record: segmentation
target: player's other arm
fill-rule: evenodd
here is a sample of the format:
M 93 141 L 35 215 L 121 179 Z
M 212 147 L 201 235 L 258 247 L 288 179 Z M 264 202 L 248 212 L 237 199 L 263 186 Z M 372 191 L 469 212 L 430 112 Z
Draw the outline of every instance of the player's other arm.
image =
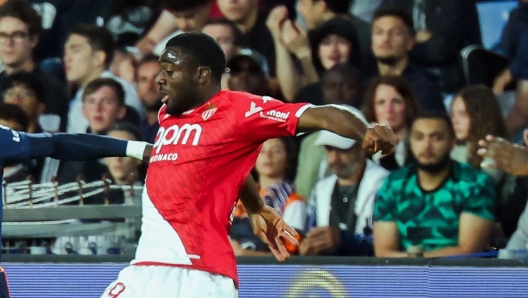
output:
M 254 233 L 266 244 L 267 244 L 274 256 L 281 262 L 290 256 L 282 241 L 281 236 L 297 246 L 298 242 L 295 237 L 298 237 L 298 233 L 293 228 L 286 224 L 278 213 L 272 208 L 265 205 L 259 194 L 257 184 L 250 174 L 247 178 L 241 194 L 241 199 L 248 212 L 250 222 Z
M 362 142 L 362 147 L 371 153 L 379 152 L 380 150 L 384 153 L 390 153 L 396 142 L 393 132 L 389 127 L 382 125 L 370 125 L 362 119 L 358 112 L 342 106 L 336 105 L 323 105 L 325 106 L 312 107 L 303 112 L 298 121 L 297 128 L 297 132 L 310 132 L 320 130 L 327 130 L 338 134 L 345 137 L 354 139 Z
M 78 160 L 95 159 L 107 157 L 126 157 L 124 156 L 133 157 L 142 160 L 148 160 L 152 149 L 152 145 L 145 142 L 121 140 L 104 136 L 93 135 L 89 134 L 67 134 L 63 133 L 55 134 L 44 133 L 42 134 L 25 134 L 29 141 L 29 154 L 28 158 L 49 157 L 65 160 Z

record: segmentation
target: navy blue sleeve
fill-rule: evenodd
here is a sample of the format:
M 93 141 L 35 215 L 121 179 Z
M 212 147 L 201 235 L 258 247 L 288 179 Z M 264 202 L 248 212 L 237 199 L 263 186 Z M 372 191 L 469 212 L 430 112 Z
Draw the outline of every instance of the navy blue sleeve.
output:
M 68 134 L 64 133 L 52 134 L 48 133 L 36 134 L 24 134 L 20 133 L 23 137 L 27 137 L 29 141 L 29 147 L 28 158 L 32 159 L 39 157 L 50 157 L 63 160 L 84 160 L 118 156 L 126 156 L 126 150 L 128 141 L 90 134 Z
M 0 167 L 5 166 L 6 162 L 14 160 L 23 160 L 28 158 L 30 149 L 29 141 L 24 134 L 14 131 L 7 127 L 0 125 Z
M 373 256 L 373 239 L 372 235 L 357 234 L 352 231 L 341 231 L 341 242 L 338 250 L 340 256 Z

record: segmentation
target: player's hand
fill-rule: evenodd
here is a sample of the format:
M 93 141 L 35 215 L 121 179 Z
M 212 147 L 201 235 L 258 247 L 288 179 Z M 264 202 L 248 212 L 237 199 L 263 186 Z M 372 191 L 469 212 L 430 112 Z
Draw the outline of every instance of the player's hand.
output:
M 264 206 L 259 212 L 249 214 L 249 219 L 254 232 L 270 249 L 278 261 L 282 262 L 283 261 L 290 256 L 281 239 L 281 236 L 294 244 L 298 245 L 298 240 L 294 237 L 298 237 L 298 233 L 293 228 L 286 224 L 278 213 L 272 208 L 268 206 Z
M 374 154 L 380 151 L 384 154 L 389 154 L 395 146 L 397 142 L 396 138 L 392 129 L 386 125 L 380 124 L 375 124 L 370 128 L 368 128 L 363 138 L 362 146 L 369 154 Z
M 482 147 L 478 150 L 478 154 L 490 160 L 490 162 L 482 162 L 482 168 L 497 168 L 502 170 L 509 174 L 517 176 L 528 176 L 528 148 L 511 143 L 501 138 L 495 137 L 488 135 L 485 140 L 479 140 L 479 146 Z

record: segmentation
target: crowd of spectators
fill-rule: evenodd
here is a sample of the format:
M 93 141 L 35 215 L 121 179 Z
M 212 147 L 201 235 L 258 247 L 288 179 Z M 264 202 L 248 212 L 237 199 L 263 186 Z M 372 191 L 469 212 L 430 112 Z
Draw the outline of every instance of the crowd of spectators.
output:
M 222 88 L 277 98 L 286 102 L 345 105 L 369 123 L 390 125 L 399 142 L 390 154 L 368 156 L 359 142 L 324 131 L 293 138 L 272 139 L 264 143 L 253 172 L 259 184 L 262 199 L 284 216 L 285 221 L 300 232 L 299 247 L 286 243 L 291 254 L 311 255 L 405 257 L 418 248 L 427 257 L 469 254 L 505 247 L 524 248 L 528 242 L 528 210 L 522 213 L 528 200 L 528 183 L 522 170 L 498 161 L 500 152 L 507 152 L 521 163 L 524 147 L 507 142 L 528 127 L 528 0 L 519 0 L 503 31 L 499 52 L 512 63 L 499 72 L 491 85 L 468 85 L 460 54 L 465 47 L 482 44 L 477 0 L 112 0 L 0 0 L 0 95 L 0 124 L 17 130 L 35 133 L 43 131 L 103 134 L 126 139 L 140 139 L 154 143 L 158 128 L 158 111 L 162 104 L 156 80 L 159 71 L 158 58 L 168 39 L 183 32 L 201 31 L 216 40 L 226 55 L 227 65 L 222 80 Z M 8 183 L 23 180 L 30 176 L 40 182 L 49 182 L 56 177 L 60 183 L 74 182 L 80 177 L 87 182 L 100 180 L 107 172 L 115 184 L 141 184 L 146 173 L 140 164 L 125 158 L 77 162 L 61 162 L 50 159 L 36 160 L 6 168 L 4 178 Z M 243 204 L 237 204 L 230 239 L 236 255 L 270 255 L 266 245 L 253 235 Z M 515 102 L 511 111 L 503 112 L 497 96 L 514 89 Z M 110 204 L 129 204 L 131 199 L 121 197 L 111 200 Z M 489 135 L 502 138 L 482 142 Z

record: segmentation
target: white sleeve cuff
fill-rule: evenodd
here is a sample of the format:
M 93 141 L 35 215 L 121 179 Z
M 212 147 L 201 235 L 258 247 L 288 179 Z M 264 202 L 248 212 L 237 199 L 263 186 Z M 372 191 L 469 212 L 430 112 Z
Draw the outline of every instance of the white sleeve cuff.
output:
M 127 143 L 126 152 L 126 156 L 135 158 L 141 160 L 143 160 L 144 154 L 146 148 L 149 143 L 145 142 L 137 141 L 128 141 Z

